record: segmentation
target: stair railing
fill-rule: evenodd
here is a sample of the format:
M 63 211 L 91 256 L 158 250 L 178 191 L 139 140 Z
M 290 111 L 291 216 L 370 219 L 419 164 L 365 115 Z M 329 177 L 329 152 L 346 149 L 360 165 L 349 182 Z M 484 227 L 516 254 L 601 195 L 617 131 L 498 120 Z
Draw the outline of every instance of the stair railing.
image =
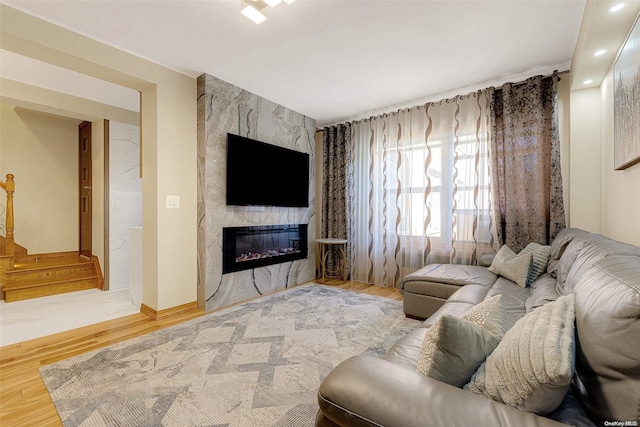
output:
M 6 177 L 7 178 L 6 182 L 0 181 L 0 187 L 6 191 L 7 198 L 6 207 L 6 211 L 5 244 L 5 251 L 4 255 L 9 255 L 13 256 L 15 248 L 14 229 L 13 197 L 15 189 L 14 174 L 7 174 Z

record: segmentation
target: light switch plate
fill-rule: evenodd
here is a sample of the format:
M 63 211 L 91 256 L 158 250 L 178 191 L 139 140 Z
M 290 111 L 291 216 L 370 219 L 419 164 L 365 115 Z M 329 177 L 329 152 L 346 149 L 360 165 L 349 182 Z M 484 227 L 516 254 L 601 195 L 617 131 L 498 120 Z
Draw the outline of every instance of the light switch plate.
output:
M 180 209 L 180 196 L 172 195 L 167 195 L 166 198 L 166 208 L 169 209 Z

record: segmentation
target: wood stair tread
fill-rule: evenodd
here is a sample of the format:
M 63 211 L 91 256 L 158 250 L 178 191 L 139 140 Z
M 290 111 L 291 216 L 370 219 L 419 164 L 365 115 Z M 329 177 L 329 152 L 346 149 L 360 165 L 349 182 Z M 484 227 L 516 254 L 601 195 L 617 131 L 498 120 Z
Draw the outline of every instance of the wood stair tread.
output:
M 80 278 L 73 280 L 63 280 L 58 282 L 45 284 L 37 283 L 27 287 L 22 284 L 20 288 L 7 289 L 5 284 L 5 298 L 7 303 L 28 299 L 46 296 L 91 289 L 96 289 L 99 282 L 98 276 L 86 278 Z
M 77 275 L 73 277 L 66 276 L 62 277 L 55 277 L 50 280 L 43 279 L 23 281 L 21 282 L 13 282 L 3 285 L 3 289 L 5 292 L 23 289 L 52 286 L 67 283 L 79 282 L 85 280 L 97 280 L 100 278 L 95 273 L 91 275 Z
M 84 258 L 77 257 L 73 258 L 67 257 L 61 258 L 50 258 L 40 259 L 39 261 L 31 260 L 22 260 L 15 262 L 14 268 L 15 270 L 34 269 L 46 268 L 63 266 L 82 265 L 92 264 L 91 260 Z
M 40 272 L 50 270 L 75 269 L 73 268 L 93 268 L 93 262 L 86 262 L 84 263 L 78 263 L 50 264 L 46 265 L 46 264 L 34 266 L 30 265 L 26 266 L 24 265 L 16 264 L 10 274 L 19 275 L 23 273 L 34 272 Z

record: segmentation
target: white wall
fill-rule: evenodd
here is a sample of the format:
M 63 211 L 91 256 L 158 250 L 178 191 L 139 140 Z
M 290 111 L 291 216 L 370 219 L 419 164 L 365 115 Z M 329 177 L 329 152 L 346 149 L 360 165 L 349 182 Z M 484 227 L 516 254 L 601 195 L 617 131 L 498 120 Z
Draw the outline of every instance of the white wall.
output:
M 7 173 L 15 174 L 16 190 L 14 197 L 15 233 L 16 242 L 26 248 L 31 253 L 61 252 L 78 250 L 78 130 L 79 120 L 21 109 L 15 109 L 11 105 L 1 104 L 0 128 L 0 143 L 2 155 L 0 159 L 0 172 L 3 182 Z
M 600 103 L 600 92 L 598 88 L 571 91 L 571 120 L 570 161 L 569 172 L 570 182 L 569 203 L 570 207 L 569 216 L 569 226 L 578 228 L 597 233 L 601 233 L 601 172 Z
M 614 170 L 613 123 L 613 78 L 610 70 L 600 87 L 596 88 L 571 91 L 571 100 L 570 215 L 569 225 L 575 227 L 602 234 L 615 239 L 636 245 L 640 245 L 640 163 L 620 171 Z
M 601 226 L 601 232 L 606 235 L 615 239 L 640 246 L 640 163 L 623 170 L 618 171 L 614 170 L 613 89 L 613 74 L 609 71 L 600 88 L 601 102 L 601 150 L 602 156 L 601 167 L 602 187 L 601 196 L 602 202 L 601 213 L 602 217 Z

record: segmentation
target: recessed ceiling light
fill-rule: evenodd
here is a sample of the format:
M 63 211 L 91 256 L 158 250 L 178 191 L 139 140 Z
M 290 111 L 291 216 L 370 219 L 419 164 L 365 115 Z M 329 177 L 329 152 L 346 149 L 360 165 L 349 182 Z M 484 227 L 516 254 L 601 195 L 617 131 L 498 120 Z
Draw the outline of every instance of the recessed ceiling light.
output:
M 600 56 L 606 53 L 608 51 L 605 49 L 602 49 L 595 51 L 593 55 L 596 56 Z
M 277 5 L 281 3 L 282 0 L 265 0 L 265 1 L 268 5 L 272 7 L 276 7 Z
M 609 12 L 616 12 L 624 8 L 626 4 L 627 3 L 619 3 L 609 8 Z
M 591 79 L 589 79 L 582 82 L 584 83 L 582 84 L 587 85 L 593 83 L 593 80 Z

